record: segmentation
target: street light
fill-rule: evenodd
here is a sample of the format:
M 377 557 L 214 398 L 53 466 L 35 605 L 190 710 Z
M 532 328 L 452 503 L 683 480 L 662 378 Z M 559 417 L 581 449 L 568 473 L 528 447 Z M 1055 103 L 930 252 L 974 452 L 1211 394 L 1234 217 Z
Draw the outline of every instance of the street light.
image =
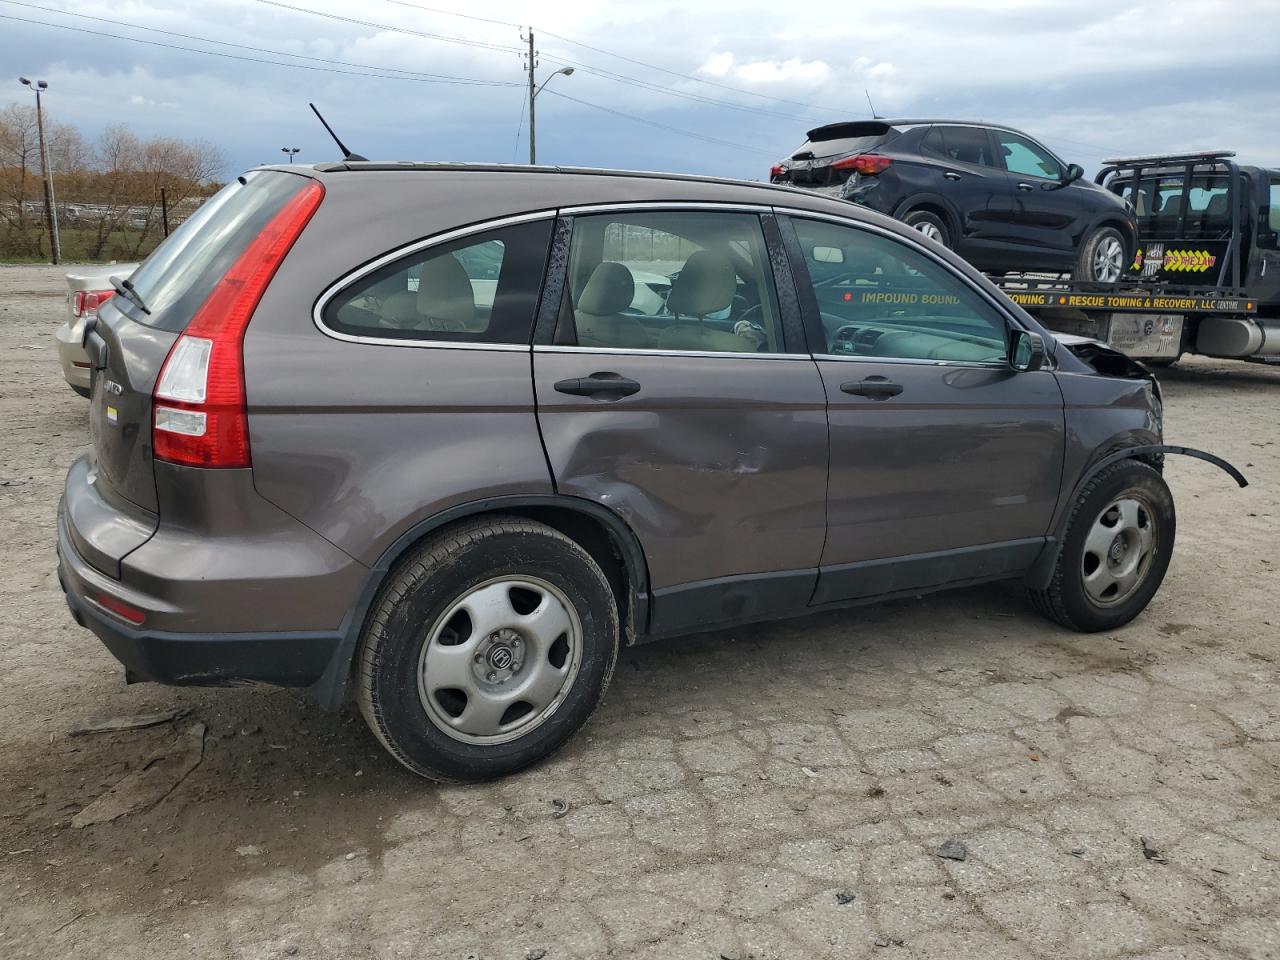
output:
M 35 91 L 36 101 L 39 145 L 40 153 L 41 175 L 44 185 L 44 199 L 46 219 L 51 236 L 52 260 L 54 264 L 60 264 L 60 243 L 56 213 L 51 167 L 48 160 L 43 125 L 41 93 L 48 89 L 48 82 L 43 80 L 33 81 L 25 77 L 18 77 L 20 83 Z
M 300 152 L 300 148 L 294 147 L 282 147 L 281 151 L 285 153 L 289 156 L 289 163 L 293 164 L 294 155 Z
M 535 79 L 534 68 L 536 61 L 536 53 L 533 48 L 533 36 L 531 31 L 529 37 L 530 52 L 529 57 L 529 84 L 530 146 L 530 165 L 536 164 L 536 124 L 535 103 L 536 97 L 554 76 L 562 74 L 570 77 L 574 72 L 574 67 L 569 66 L 561 68 L 550 75 L 540 84 L 535 87 L 534 83 Z

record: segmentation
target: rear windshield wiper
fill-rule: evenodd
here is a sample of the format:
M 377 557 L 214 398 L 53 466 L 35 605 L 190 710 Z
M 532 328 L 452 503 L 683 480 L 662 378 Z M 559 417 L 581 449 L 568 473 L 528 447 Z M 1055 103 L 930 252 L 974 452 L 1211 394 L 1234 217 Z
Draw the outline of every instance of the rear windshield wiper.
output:
M 137 293 L 130 280 L 113 276 L 109 279 L 116 293 L 124 297 L 137 306 L 145 314 L 149 316 L 151 312 L 146 305 L 141 295 Z

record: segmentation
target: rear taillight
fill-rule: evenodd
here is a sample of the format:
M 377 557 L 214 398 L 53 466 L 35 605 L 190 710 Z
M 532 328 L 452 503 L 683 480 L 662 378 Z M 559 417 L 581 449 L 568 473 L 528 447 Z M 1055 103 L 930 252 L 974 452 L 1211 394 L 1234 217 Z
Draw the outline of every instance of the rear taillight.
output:
M 73 294 L 72 307 L 73 314 L 77 319 L 87 316 L 96 316 L 99 307 L 114 295 L 114 290 L 100 290 L 98 291 L 77 291 Z
M 243 368 L 243 338 L 247 325 L 273 275 L 322 200 L 324 189 L 317 181 L 311 181 L 278 212 L 217 283 L 169 352 L 157 381 L 153 399 L 153 452 L 156 459 L 196 467 L 241 468 L 251 465 Z
M 860 154 L 850 157 L 846 157 L 836 161 L 832 164 L 833 168 L 841 170 L 851 170 L 864 175 L 875 175 L 881 173 L 891 165 L 891 158 L 872 154 Z
M 776 163 L 771 167 L 770 176 L 771 181 L 775 181 L 781 177 L 786 173 L 786 167 L 780 163 Z

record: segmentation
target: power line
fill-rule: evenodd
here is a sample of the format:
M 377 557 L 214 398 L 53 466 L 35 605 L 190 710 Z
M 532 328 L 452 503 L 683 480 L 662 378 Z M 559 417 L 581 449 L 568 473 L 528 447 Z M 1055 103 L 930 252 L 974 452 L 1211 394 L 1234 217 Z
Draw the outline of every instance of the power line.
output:
M 794 115 L 776 112 L 690 92 L 624 75 L 562 56 L 544 54 L 545 59 L 554 63 L 571 66 L 591 75 L 658 93 L 708 105 L 792 121 L 796 119 Z M 500 52 L 521 53 L 521 49 L 517 47 L 428 32 L 294 5 L 277 0 L 257 0 L 267 5 L 309 15 L 391 32 Z M 469 15 L 458 15 L 485 22 L 512 26 L 516 25 Z M 397 0 L 389 0 L 413 8 L 433 12 L 436 8 L 429 8 Z M 796 103 L 807 109 L 809 105 Z M 698 78 L 684 77 L 693 80 Z
M 88 29 L 65 24 L 52 23 L 0 13 L 0 19 L 8 20 L 130 42 L 241 61 L 369 78 L 391 80 L 398 80 L 431 83 L 511 87 L 521 85 L 513 82 L 473 80 L 469 78 L 433 79 L 423 75 L 403 75 L 371 74 L 366 72 L 306 64 L 285 62 L 197 48 Z M 277 51 L 267 51 L 280 56 L 295 56 Z M 366 67 L 370 70 L 382 70 L 378 67 Z M 12 0 L 0 0 L 0 2 L 12 2 Z
M 271 6 L 305 14 L 377 29 L 472 47 L 502 52 L 521 53 L 521 48 L 515 46 L 492 43 L 410 29 L 324 11 L 320 11 L 296 6 L 276 0 L 258 0 L 258 2 Z
M 192 35 L 143 25 L 135 23 L 92 16 L 26 2 L 22 0 L 0 0 L 3 3 L 49 13 L 139 30 L 190 40 L 320 63 L 401 74 L 409 78 L 420 78 L 466 84 L 493 86 L 519 86 L 513 82 L 495 81 L 428 73 L 293 53 Z M 48 23 L 44 25 L 55 26 L 59 24 Z
M 535 25 L 530 26 L 539 33 L 579 47 L 635 65 L 651 69 L 678 78 L 715 87 L 743 95 L 759 98 L 781 104 L 846 115 L 848 110 L 777 97 L 690 74 L 682 73 L 660 65 L 621 54 L 562 35 Z M 385 0 L 395 5 L 492 24 L 518 28 L 520 25 L 509 22 L 402 0 Z M 588 65 L 565 60 L 560 62 L 568 63 L 586 70 L 594 69 Z M 549 55 L 547 59 L 555 59 Z
M 665 124 L 571 96 L 548 87 L 541 92 L 572 102 L 679 135 L 719 145 L 773 157 L 775 152 L 751 146 L 704 135 Z

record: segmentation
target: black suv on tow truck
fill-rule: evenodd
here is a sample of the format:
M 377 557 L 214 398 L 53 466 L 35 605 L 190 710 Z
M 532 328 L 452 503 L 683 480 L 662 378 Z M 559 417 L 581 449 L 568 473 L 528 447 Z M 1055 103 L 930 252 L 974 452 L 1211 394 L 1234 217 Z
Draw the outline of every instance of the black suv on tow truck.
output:
M 990 273 L 1041 271 L 1071 274 L 1076 280 L 1111 283 L 1120 280 L 1137 247 L 1137 229 L 1132 210 L 1114 194 L 1085 179 L 1079 165 L 1065 163 L 1029 135 L 1002 125 L 936 120 L 878 120 L 834 123 L 809 131 L 806 143 L 771 169 L 770 181 L 810 188 L 895 217 Z

